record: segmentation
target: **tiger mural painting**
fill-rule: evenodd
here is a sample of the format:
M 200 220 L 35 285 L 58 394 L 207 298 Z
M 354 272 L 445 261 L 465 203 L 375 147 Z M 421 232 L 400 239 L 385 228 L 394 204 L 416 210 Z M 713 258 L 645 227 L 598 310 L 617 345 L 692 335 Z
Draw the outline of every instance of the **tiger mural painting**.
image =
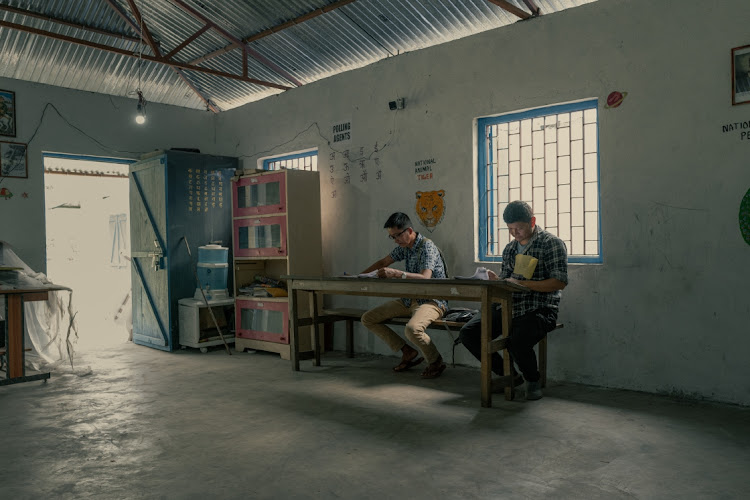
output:
M 421 221 L 430 233 L 435 230 L 434 229 L 443 219 L 445 212 L 444 198 L 446 193 L 443 189 L 438 191 L 430 191 L 426 192 L 416 191 L 416 212 Z

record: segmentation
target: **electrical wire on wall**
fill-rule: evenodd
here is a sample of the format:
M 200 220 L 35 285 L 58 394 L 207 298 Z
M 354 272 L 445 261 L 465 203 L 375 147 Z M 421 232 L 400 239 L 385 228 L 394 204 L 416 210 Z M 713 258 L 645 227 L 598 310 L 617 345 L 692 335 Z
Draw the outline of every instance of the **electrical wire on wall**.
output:
M 120 150 L 107 146 L 72 123 L 59 111 L 55 105 L 50 102 L 47 102 L 44 107 L 38 123 L 28 141 L 26 141 L 27 147 L 32 144 L 44 121 L 48 109 L 52 108 L 63 121 L 67 125 L 108 152 L 136 156 L 144 155 L 145 151 L 132 151 Z M 7 178 L 4 176 L 0 176 L 0 184 Z
M 291 143 L 315 126 L 318 136 L 324 140 L 331 151 L 341 154 L 345 154 L 343 150 L 339 150 L 331 146 L 332 141 L 321 132 L 318 122 L 316 120 L 307 127 L 296 134 L 295 136 L 288 140 L 273 146 L 267 150 L 239 156 L 239 158 L 258 158 L 271 153 L 275 151 L 276 149 Z M 375 153 L 379 153 L 388 147 L 396 136 L 396 122 L 398 111 L 394 114 L 392 129 L 389 134 L 390 136 L 386 142 L 379 148 L 373 151 L 368 155 L 364 155 L 357 158 L 350 158 L 351 162 L 363 160 L 366 161 L 370 160 Z
M 39 122 L 27 143 L 29 145 L 32 143 L 43 123 L 48 109 L 52 108 L 57 114 L 67 125 L 95 143 L 103 149 L 110 152 L 133 155 L 141 155 L 145 153 L 145 151 L 128 151 L 120 150 L 107 146 L 72 123 L 59 111 L 55 105 L 50 102 L 47 102 L 44 107 Z

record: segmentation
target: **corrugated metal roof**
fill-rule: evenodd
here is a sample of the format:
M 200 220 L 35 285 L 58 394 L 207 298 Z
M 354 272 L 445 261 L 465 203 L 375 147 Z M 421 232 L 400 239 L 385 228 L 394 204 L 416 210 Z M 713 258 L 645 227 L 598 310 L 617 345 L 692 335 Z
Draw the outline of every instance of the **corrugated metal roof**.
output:
M 175 64 L 197 66 L 206 70 L 238 76 L 243 74 L 242 52 L 231 44 L 230 38 L 244 40 L 322 9 L 327 12 L 248 42 L 247 77 L 277 86 L 294 87 L 296 82 L 304 85 L 326 77 L 368 65 L 385 58 L 428 47 L 513 23 L 521 18 L 487 0 L 356 0 L 347 2 L 315 0 L 134 0 L 145 26 L 157 42 L 160 54 L 165 56 L 209 23 L 211 27 L 169 59 Z M 231 109 L 284 91 L 257 83 L 186 69 L 179 69 L 146 59 L 155 55 L 139 35 L 137 18 L 125 0 L 0 0 L 0 76 L 110 95 L 135 97 L 135 90 L 140 87 L 148 101 L 204 110 L 209 102 L 220 110 Z M 534 0 L 543 16 L 597 0 Z M 507 0 L 516 8 L 530 12 L 524 0 Z M 72 37 L 89 46 L 51 37 Z M 47 37 L 36 30 L 52 33 Z

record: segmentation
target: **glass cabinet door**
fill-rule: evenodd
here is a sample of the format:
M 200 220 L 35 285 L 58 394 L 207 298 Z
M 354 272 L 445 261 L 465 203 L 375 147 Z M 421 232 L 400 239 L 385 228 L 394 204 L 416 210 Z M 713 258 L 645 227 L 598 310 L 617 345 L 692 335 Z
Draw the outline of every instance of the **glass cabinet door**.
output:
M 261 256 L 270 257 L 287 255 L 286 240 L 286 216 L 272 216 L 257 218 L 234 219 L 234 255 L 240 257 L 252 257 Z
M 247 338 L 285 344 L 289 344 L 288 311 L 288 304 L 284 302 L 273 302 L 238 299 L 236 303 L 236 335 L 241 338 Z
M 286 211 L 285 172 L 281 172 L 274 174 L 250 176 L 241 178 L 233 183 L 233 216 L 263 215 L 267 214 L 282 213 Z

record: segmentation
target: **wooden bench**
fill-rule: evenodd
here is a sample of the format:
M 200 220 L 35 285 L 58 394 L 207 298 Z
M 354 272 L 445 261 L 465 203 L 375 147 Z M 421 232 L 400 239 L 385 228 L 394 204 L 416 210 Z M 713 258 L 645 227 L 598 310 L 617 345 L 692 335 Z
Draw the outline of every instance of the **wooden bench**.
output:
M 327 331 L 331 331 L 334 323 L 340 321 L 345 321 L 346 329 L 346 353 L 348 357 L 354 357 L 353 342 L 353 331 L 354 321 L 360 321 L 362 315 L 368 310 L 353 308 L 324 308 L 319 319 L 325 323 L 325 327 Z M 541 376 L 540 381 L 541 387 L 546 387 L 547 355 L 547 337 L 546 334 L 538 344 L 538 368 Z M 439 319 L 432 322 L 428 328 L 448 331 L 453 328 L 460 329 L 467 322 L 451 321 Z M 397 317 L 384 322 L 384 324 L 391 325 L 406 325 L 410 318 L 406 317 Z M 555 329 L 563 328 L 563 323 L 557 323 Z
M 6 348 L 2 347 L 0 347 L 0 356 L 2 356 L 6 354 Z M 32 351 L 32 348 L 24 348 L 25 353 L 26 352 L 28 352 Z

